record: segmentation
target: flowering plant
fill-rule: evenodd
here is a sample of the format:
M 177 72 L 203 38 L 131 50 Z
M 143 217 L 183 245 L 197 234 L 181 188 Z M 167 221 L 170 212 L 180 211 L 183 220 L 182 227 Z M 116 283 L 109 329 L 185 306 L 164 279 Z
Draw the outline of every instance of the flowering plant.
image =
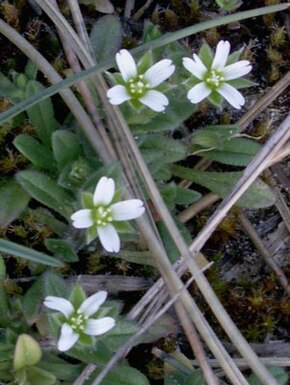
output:
M 122 49 L 116 55 L 116 61 L 122 77 L 118 77 L 119 84 L 108 90 L 107 95 L 111 104 L 118 105 L 130 100 L 135 107 L 140 107 L 142 104 L 157 112 L 164 111 L 169 102 L 167 97 L 159 91 L 156 88 L 173 74 L 175 67 L 170 59 L 165 59 L 158 62 L 146 70 L 140 68 L 135 62 L 129 51 Z
M 76 286 L 72 296 L 72 303 L 65 298 L 53 296 L 47 296 L 44 301 L 44 305 L 49 308 L 57 311 L 61 313 L 59 321 L 62 325 L 60 335 L 58 342 L 58 350 L 63 351 L 68 351 L 79 339 L 80 341 L 87 336 L 98 336 L 107 332 L 115 326 L 115 320 L 111 317 L 105 317 L 94 319 L 93 317 L 98 311 L 100 307 L 105 301 L 107 297 L 107 291 L 100 291 L 86 299 L 83 291 L 80 286 Z M 80 305 L 76 298 L 79 296 L 83 297 L 83 301 Z
M 187 97 L 193 103 L 198 103 L 207 97 L 214 105 L 221 105 L 223 98 L 235 108 L 239 109 L 244 105 L 245 101 L 243 95 L 236 89 L 250 85 L 235 81 L 239 78 L 249 73 L 253 69 L 248 60 L 237 61 L 240 54 L 239 52 L 229 56 L 230 48 L 230 43 L 227 41 L 220 41 L 217 46 L 214 57 L 208 45 L 203 45 L 200 51 L 199 55 L 193 54 L 193 59 L 187 58 L 183 58 L 183 66 L 193 75 L 190 79 L 194 85 L 188 92 Z
M 91 242 L 96 236 L 99 236 L 100 241 L 105 249 L 110 252 L 118 252 L 120 249 L 120 239 L 115 227 L 119 228 L 118 222 L 125 221 L 137 218 L 143 214 L 145 210 L 142 200 L 136 199 L 132 199 L 115 203 L 115 183 L 112 178 L 102 177 L 99 181 L 96 187 L 93 195 L 88 193 L 83 193 L 83 204 L 85 208 L 77 211 L 71 216 L 73 222 L 73 226 L 80 229 L 84 228 L 88 228 L 87 237 L 87 243 Z

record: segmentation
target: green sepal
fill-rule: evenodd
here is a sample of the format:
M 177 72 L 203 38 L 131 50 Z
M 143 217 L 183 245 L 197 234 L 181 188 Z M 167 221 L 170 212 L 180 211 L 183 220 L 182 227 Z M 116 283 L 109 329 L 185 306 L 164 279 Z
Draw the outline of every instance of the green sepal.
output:
M 92 226 L 86 230 L 86 242 L 87 246 L 89 244 L 98 237 L 97 227 L 98 226 L 94 225 Z
M 223 98 L 218 92 L 214 91 L 212 91 L 212 93 L 207 97 L 210 102 L 217 107 L 221 107 L 223 103 Z
M 86 299 L 86 294 L 82 286 L 77 283 L 73 288 L 70 295 L 69 300 L 73 305 L 75 309 L 78 309 L 81 305 Z
M 198 55 L 201 60 L 208 69 L 210 69 L 213 61 L 214 57 L 212 50 L 209 45 L 208 45 L 205 41 L 200 48 Z
M 114 223 L 113 221 L 113 226 L 114 226 L 118 233 L 135 233 L 134 229 L 130 223 L 126 221 L 115 221 Z
M 229 55 L 226 63 L 226 66 L 236 63 L 238 61 L 239 61 L 241 55 L 243 51 L 243 48 L 240 48 L 242 49 L 236 51 Z
M 144 74 L 153 64 L 153 58 L 152 51 L 150 50 L 144 54 L 140 59 L 137 64 L 137 70 L 138 74 Z
M 82 193 L 81 191 L 81 203 L 83 208 L 90 209 L 94 209 L 93 196 L 94 195 L 88 192 L 83 191 Z
M 247 87 L 257 86 L 257 83 L 254 82 L 248 79 L 242 78 L 238 78 L 236 79 L 229 80 L 226 82 L 234 87 L 234 88 L 238 89 L 249 88 Z
M 86 348 L 93 347 L 95 344 L 95 338 L 92 336 L 91 336 L 84 334 L 80 334 L 78 341 L 79 344 Z

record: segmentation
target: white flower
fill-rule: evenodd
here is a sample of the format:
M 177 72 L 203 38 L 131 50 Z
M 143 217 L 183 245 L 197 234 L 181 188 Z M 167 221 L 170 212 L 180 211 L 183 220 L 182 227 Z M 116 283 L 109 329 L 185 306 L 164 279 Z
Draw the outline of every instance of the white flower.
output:
M 99 291 L 99 292 L 91 296 L 84 301 L 78 309 L 76 309 L 71 302 L 64 298 L 53 296 L 47 296 L 44 301 L 44 305 L 49 308 L 60 312 L 65 318 L 66 322 L 62 324 L 60 336 L 58 342 L 58 350 L 63 351 L 69 350 L 78 340 L 83 333 L 90 336 L 97 336 L 106 333 L 115 326 L 115 320 L 110 317 L 106 317 L 95 319 L 89 318 L 97 312 L 99 308 L 105 301 L 107 297 L 107 292 L 103 291 Z
M 155 111 L 158 112 L 164 111 L 169 102 L 166 96 L 162 93 L 154 89 L 167 79 L 173 74 L 175 67 L 170 59 L 165 59 L 158 62 L 151 67 L 144 73 L 139 73 L 134 59 L 128 50 L 122 49 L 116 55 L 116 61 L 122 77 L 124 81 L 124 85 L 117 85 L 108 90 L 107 95 L 111 104 L 116 105 L 122 104 L 124 102 L 130 100 L 138 101 Z
M 92 208 L 86 208 L 76 211 L 71 217 L 74 227 L 79 228 L 92 228 L 99 237 L 104 249 L 110 252 L 118 252 L 120 249 L 120 238 L 114 226 L 115 222 L 131 220 L 137 218 L 143 214 L 145 210 L 142 200 L 134 199 L 123 201 L 116 203 L 112 203 L 115 192 L 115 183 L 112 178 L 102 177 L 99 181 L 95 189 L 92 199 Z
M 188 91 L 187 98 L 193 103 L 198 103 L 211 94 L 216 91 L 219 94 L 230 104 L 235 108 L 239 109 L 245 104 L 245 99 L 239 91 L 227 82 L 231 80 L 239 78 L 249 73 L 252 68 L 249 61 L 245 60 L 242 60 L 229 65 L 226 65 L 229 56 L 230 48 L 230 43 L 227 41 L 220 41 L 217 46 L 215 55 L 210 66 L 206 66 L 199 57 L 198 55 L 194 54 L 193 59 L 187 58 L 183 58 L 183 65 L 197 79 L 197 84 Z

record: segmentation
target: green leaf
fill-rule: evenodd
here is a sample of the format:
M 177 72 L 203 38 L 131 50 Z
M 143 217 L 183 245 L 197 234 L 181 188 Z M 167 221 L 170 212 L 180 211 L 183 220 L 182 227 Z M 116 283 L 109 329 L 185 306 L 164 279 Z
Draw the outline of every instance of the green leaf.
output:
M 30 385 L 40 385 L 38 384 L 45 385 L 55 385 L 57 382 L 57 377 L 49 372 L 41 368 L 34 366 L 27 370 L 27 378 L 29 382 Z
M 108 60 L 108 58 L 113 58 L 121 46 L 122 40 L 122 29 L 119 17 L 111 15 L 106 15 L 96 21 L 91 32 L 90 39 L 95 57 L 97 62 L 100 63 Z
M 150 135 L 146 135 L 142 141 L 139 147 L 140 147 L 141 151 L 146 150 L 152 150 L 152 152 L 156 152 L 162 156 L 162 160 L 163 164 L 168 163 L 173 163 L 178 161 L 184 159 L 186 152 L 186 147 L 181 142 L 165 136 L 157 134 L 152 134 Z
M 201 194 L 199 192 L 189 189 L 178 186 L 176 188 L 175 204 L 182 205 L 187 205 L 191 204 L 195 202 L 201 198 Z
M 160 221 L 158 222 L 157 223 L 157 228 L 170 261 L 174 262 L 180 257 L 180 253 L 177 248 L 168 230 L 164 224 L 162 224 L 164 223 Z M 186 243 L 190 244 L 191 240 L 191 236 L 185 225 L 179 222 L 178 219 L 174 218 L 176 224 L 178 228 Z
M 85 363 L 90 363 L 94 364 L 98 366 L 103 366 L 107 364 L 110 359 L 112 355 L 112 354 L 105 344 L 100 340 L 101 341 L 97 341 L 97 343 L 94 349 L 90 349 L 90 354 L 88 354 L 88 350 L 81 347 L 78 344 L 68 351 L 67 354 L 72 357 L 76 358 L 81 361 Z
M 29 61 L 28 61 L 25 67 L 25 73 L 26 77 L 30 80 L 35 80 L 37 75 L 38 69 L 36 65 L 33 62 Z
M 68 298 L 69 294 L 69 290 L 64 280 L 60 275 L 53 272 L 46 272 L 44 275 L 44 297 L 51 295 L 52 296 L 56 296 L 66 298 Z
M 79 143 L 77 136 L 73 133 L 69 131 L 65 130 L 58 130 L 52 133 L 52 143 L 53 153 L 56 160 L 61 170 L 69 163 L 78 159 L 82 154 L 82 149 Z
M 18 150 L 34 165 L 37 167 L 45 169 L 52 171 L 56 171 L 56 165 L 53 157 L 53 153 L 46 146 L 42 145 L 39 141 L 32 137 L 24 134 L 20 134 L 14 139 L 13 143 Z
M 59 267 L 64 265 L 59 261 L 45 254 L 15 243 L 4 239 L 0 239 L 0 252 L 1 252 L 28 260 L 35 263 L 43 264 L 48 266 Z
M 104 380 L 100 383 L 103 385 L 150 385 L 148 380 L 143 373 L 134 368 L 123 364 L 116 367 L 108 373 Z M 98 368 L 94 373 L 98 374 L 101 371 Z M 84 385 L 88 385 L 92 382 L 85 382 Z M 97 376 L 95 374 L 95 379 Z
M 179 352 L 174 352 L 170 354 L 165 354 L 162 358 L 165 362 L 164 366 L 165 378 L 165 385 L 205 385 L 205 383 L 201 371 L 193 368 L 188 358 L 183 354 Z
M 215 0 L 218 5 L 225 10 L 230 12 L 231 11 L 232 11 L 239 7 L 242 3 L 240 0 Z
M 17 219 L 27 206 L 30 198 L 26 191 L 23 190 L 19 184 L 12 180 L 8 182 L 0 188 L 0 226 L 6 226 L 14 220 Z
M 25 97 L 23 90 L 20 89 L 1 72 L 0 73 L 0 96 L 1 96 L 12 101 L 12 102 L 16 103 L 23 100 Z
M 200 146 L 206 149 L 213 147 L 222 147 L 224 143 L 229 140 L 239 131 L 239 127 L 235 125 L 217 125 L 215 126 L 208 126 L 198 130 L 194 132 L 191 138 L 191 144 Z M 195 151 L 192 147 L 190 151 Z
M 43 300 L 43 281 L 42 279 L 38 279 L 27 291 L 22 299 L 22 308 L 25 318 L 25 319 L 29 326 L 33 325 L 39 318 L 40 314 L 40 306 L 39 306 Z
M 17 173 L 16 178 L 25 191 L 29 193 L 34 199 L 52 209 L 64 217 L 68 219 L 72 211 L 72 198 L 62 187 L 58 186 L 56 182 L 46 175 L 36 171 L 25 170 Z
M 10 308 L 8 295 L 7 295 L 4 282 L 4 280 L 1 276 L 0 281 L 0 310 L 1 308 L 0 317 L 0 322 L 1 328 L 8 327 L 10 326 L 11 318 L 10 319 L 11 313 Z M 1 348 L 0 350 L 0 363 L 1 361 Z
M 279 385 L 286 385 L 288 382 L 288 375 L 284 368 L 278 367 L 269 367 L 267 368 L 272 375 L 276 380 Z M 255 374 L 252 374 L 248 379 L 249 384 L 252 385 L 263 385 L 261 381 L 257 378 Z
M 242 176 L 243 172 L 210 172 L 198 171 L 180 166 L 174 164 L 171 169 L 173 174 L 180 177 L 198 184 L 207 188 L 221 197 L 224 198 L 231 192 L 235 185 Z M 250 208 L 265 208 L 273 205 L 275 201 L 275 197 L 270 188 L 258 178 L 235 204 L 239 207 Z
M 45 240 L 45 245 L 50 252 L 54 254 L 54 257 L 68 263 L 76 262 L 79 260 L 78 256 L 75 251 L 71 242 L 61 239 L 56 239 L 50 238 Z
M 224 143 L 223 147 L 218 149 L 202 152 L 198 154 L 201 156 L 207 158 L 212 159 L 221 163 L 236 166 L 247 166 L 253 158 L 258 152 L 261 148 L 260 144 L 252 140 L 241 138 L 236 138 Z M 198 146 L 194 147 L 193 145 L 192 150 L 195 152 L 199 150 Z
M 50 99 L 46 99 L 27 109 L 27 113 L 31 122 L 34 126 L 39 137 L 45 146 L 50 147 L 51 145 L 51 136 L 52 132 L 56 129 L 57 125 L 54 115 L 53 107 L 52 103 Z M 27 83 L 26 92 L 26 99 L 33 95 L 44 90 L 45 88 L 42 84 L 35 80 L 31 80 Z
M 170 98 L 169 105 L 166 109 L 166 113 L 159 113 L 154 116 L 148 123 L 144 124 L 135 124 L 129 125 L 134 133 L 135 134 L 148 133 L 150 132 L 171 131 L 177 128 L 182 122 L 190 117 L 195 110 L 196 106 L 189 102 L 184 94 L 182 94 L 175 89 L 166 95 Z
M 48 371 L 54 375 L 60 380 L 64 380 L 69 382 L 71 385 L 78 376 L 81 372 L 83 368 L 83 364 L 71 364 L 66 360 L 64 360 L 51 353 L 44 353 L 41 362 L 37 366 Z
M 18 337 L 15 349 L 13 361 L 13 368 L 15 372 L 28 366 L 32 366 L 39 362 L 41 358 L 41 350 L 39 345 L 30 335 L 26 334 L 22 334 Z
M 139 327 L 132 322 L 127 321 L 123 320 L 118 320 L 116 323 L 115 327 L 111 329 L 108 333 L 101 336 L 102 340 L 102 341 L 111 351 L 115 351 L 119 348 L 126 342 L 127 342 L 129 338 L 139 330 Z

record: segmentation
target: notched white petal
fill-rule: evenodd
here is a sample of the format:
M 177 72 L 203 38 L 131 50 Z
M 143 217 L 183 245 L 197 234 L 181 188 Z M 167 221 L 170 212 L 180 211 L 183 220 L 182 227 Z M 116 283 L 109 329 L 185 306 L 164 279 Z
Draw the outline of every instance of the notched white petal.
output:
M 217 92 L 225 98 L 229 104 L 233 106 L 234 108 L 239 109 L 244 105 L 245 101 L 245 100 L 242 94 L 232 86 L 226 83 L 224 83 L 218 90 L 217 88 Z
M 75 333 L 71 327 L 71 326 L 65 323 L 65 324 L 62 325 L 61 329 L 61 333 L 60 337 L 58 341 L 58 350 L 63 351 L 63 352 L 68 350 L 76 343 L 79 338 L 79 334 Z
M 79 311 L 83 313 L 89 317 L 98 311 L 99 307 L 104 303 L 107 297 L 107 292 L 105 291 L 100 291 L 95 294 L 87 298 L 82 304 L 79 309 Z
M 172 61 L 168 59 L 165 59 L 160 61 L 155 64 L 144 73 L 144 79 L 148 82 L 150 87 L 155 87 L 159 85 L 167 79 L 172 75 L 175 69 L 175 67 L 172 63 Z
M 115 183 L 113 179 L 112 178 L 102 177 L 99 181 L 96 187 L 94 192 L 93 201 L 95 206 L 100 205 L 108 205 L 112 201 L 115 191 Z
M 66 299 L 61 297 L 51 296 L 47 296 L 44 301 L 44 305 L 49 308 L 60 312 L 68 319 L 74 311 L 74 308 L 72 304 Z
M 241 61 L 239 61 L 233 64 L 226 66 L 223 71 L 224 77 L 227 80 L 235 79 L 243 76 L 247 74 L 252 70 L 252 66 L 251 66 L 249 61 L 245 60 Z
M 103 317 L 105 318 L 95 319 L 97 320 L 89 319 L 87 322 L 86 328 L 84 332 L 88 335 L 95 336 L 103 334 L 107 332 L 115 326 L 115 320 L 111 317 Z
M 73 221 L 72 225 L 76 228 L 80 228 L 80 229 L 84 228 L 88 228 L 92 226 L 93 224 L 93 220 L 91 216 L 91 210 L 89 209 L 82 209 L 75 212 L 75 213 L 71 215 L 71 220 Z
M 213 60 L 211 68 L 214 69 L 220 69 L 224 68 L 228 58 L 230 50 L 230 43 L 227 41 L 220 41 L 217 46 L 216 49 L 215 55 Z
M 139 101 L 151 109 L 157 112 L 161 112 L 165 110 L 165 108 L 169 103 L 168 99 L 165 95 L 158 91 L 154 90 L 149 90 L 143 97 L 139 98 Z
M 120 248 L 120 239 L 118 234 L 116 230 L 112 225 L 107 225 L 109 226 L 102 227 L 98 227 L 97 231 L 100 239 L 100 241 L 105 250 L 109 252 L 119 252 Z
M 134 219 L 139 217 L 144 213 L 145 209 L 141 200 L 137 199 L 131 199 L 133 200 L 129 200 L 116 203 L 111 206 L 112 214 L 114 220 L 117 221 L 124 221 Z
M 204 99 L 211 94 L 212 91 L 207 87 L 206 87 L 204 82 L 200 82 L 202 83 L 199 83 L 193 87 L 188 91 L 187 97 L 190 101 L 190 102 L 194 104 L 198 103 Z
M 189 58 L 183 58 L 183 64 L 186 69 L 190 72 L 197 78 L 201 80 L 202 80 L 205 74 L 208 70 L 207 69 L 201 60 L 198 56 L 199 55 L 194 54 L 193 56 L 194 60 L 193 60 Z
M 130 53 L 130 52 L 124 49 L 121 49 L 116 55 L 116 61 L 119 69 L 123 78 L 126 82 L 133 78 L 137 77 L 137 68 L 134 59 Z
M 131 99 L 131 97 L 128 93 L 126 87 L 125 87 L 122 85 L 116 85 L 107 91 L 107 97 L 109 98 L 109 102 L 114 105 L 117 105 L 122 104 L 122 103 Z

